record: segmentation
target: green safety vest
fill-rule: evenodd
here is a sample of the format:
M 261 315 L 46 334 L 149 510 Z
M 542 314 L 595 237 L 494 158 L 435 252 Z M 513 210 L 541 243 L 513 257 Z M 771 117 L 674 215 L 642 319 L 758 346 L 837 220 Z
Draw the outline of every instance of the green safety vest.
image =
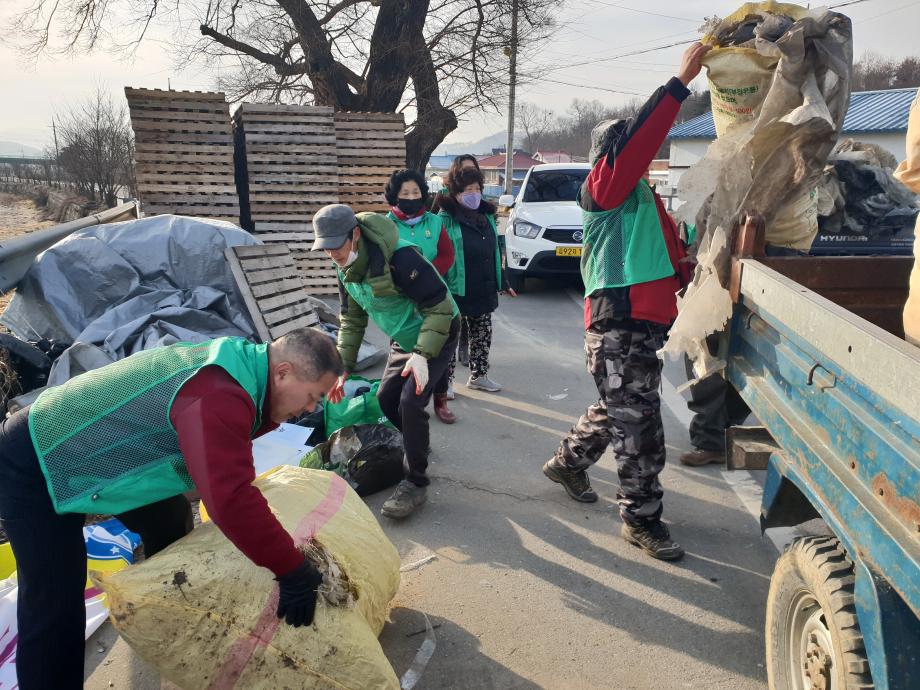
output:
M 442 222 L 438 216 L 427 211 L 420 221 L 414 225 L 410 225 L 401 220 L 391 212 L 386 215 L 397 227 L 400 238 L 419 247 L 423 255 L 429 262 L 433 262 L 438 252 L 438 243 L 442 227 Z
M 378 280 L 376 285 L 371 285 L 367 279 L 360 282 L 346 282 L 344 272 L 337 268 L 342 283 L 349 294 L 374 321 L 377 326 L 406 352 L 412 352 L 417 342 L 424 318 L 415 303 L 400 292 L 392 282 L 389 272 L 385 273 L 388 283 L 387 287 Z M 403 239 L 399 239 L 394 252 L 405 247 L 413 247 L 417 252 L 419 248 Z M 459 313 L 457 306 L 453 304 L 453 318 Z
M 445 280 L 453 295 L 465 296 L 465 267 L 462 231 L 459 222 L 443 210 L 439 215 L 448 234 L 454 245 L 455 253 L 454 263 L 445 276 Z M 496 223 L 494 215 L 487 215 L 487 218 L 496 238 L 495 266 L 496 270 L 496 284 L 501 291 L 502 283 L 501 254 Z
M 194 487 L 179 448 L 177 434 L 169 418 L 172 405 L 179 388 L 202 368 L 212 364 L 222 367 L 252 398 L 257 415 L 250 435 L 260 427 L 268 376 L 268 344 L 253 344 L 240 338 L 223 337 L 200 344 L 184 343 L 143 351 L 109 365 L 85 373 L 43 392 L 31 406 L 29 414 L 30 434 L 56 513 L 117 514 L 180 494 Z
M 584 232 L 581 271 L 587 297 L 598 289 L 622 287 L 661 279 L 675 274 L 667 248 L 652 190 L 644 180 L 640 181 L 621 206 L 608 211 L 592 212 L 582 210 Z

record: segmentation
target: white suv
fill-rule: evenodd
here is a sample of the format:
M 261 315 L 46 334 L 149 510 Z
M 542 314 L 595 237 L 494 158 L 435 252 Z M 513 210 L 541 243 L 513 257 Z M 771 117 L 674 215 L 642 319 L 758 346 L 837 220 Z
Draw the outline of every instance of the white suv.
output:
M 552 277 L 579 274 L 583 235 L 581 209 L 576 200 L 578 192 L 591 169 L 588 163 L 540 164 L 529 169 L 517 197 L 502 195 L 499 205 L 512 207 L 505 235 L 505 248 L 508 280 L 512 288 L 519 292 L 523 290 L 526 276 Z

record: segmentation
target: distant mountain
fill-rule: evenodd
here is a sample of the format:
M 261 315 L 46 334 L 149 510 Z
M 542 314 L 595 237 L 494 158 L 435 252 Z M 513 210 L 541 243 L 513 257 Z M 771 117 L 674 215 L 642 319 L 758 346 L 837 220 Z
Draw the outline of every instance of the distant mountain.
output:
M 500 148 L 506 146 L 507 131 L 500 131 L 475 142 L 451 143 L 439 145 L 434 154 L 439 155 L 470 153 L 476 155 L 487 154 L 491 154 L 493 148 Z
M 0 156 L 40 157 L 44 154 L 41 150 L 31 146 L 8 141 L 0 141 Z

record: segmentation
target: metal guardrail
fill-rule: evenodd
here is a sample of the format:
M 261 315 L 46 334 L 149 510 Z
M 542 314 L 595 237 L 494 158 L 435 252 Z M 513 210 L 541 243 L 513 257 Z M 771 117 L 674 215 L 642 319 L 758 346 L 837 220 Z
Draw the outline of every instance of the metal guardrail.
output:
M 43 251 L 74 232 L 96 225 L 140 218 L 139 204 L 136 200 L 98 213 L 66 223 L 47 228 L 6 240 L 0 240 L 0 294 L 15 287 L 25 274 L 35 257 Z

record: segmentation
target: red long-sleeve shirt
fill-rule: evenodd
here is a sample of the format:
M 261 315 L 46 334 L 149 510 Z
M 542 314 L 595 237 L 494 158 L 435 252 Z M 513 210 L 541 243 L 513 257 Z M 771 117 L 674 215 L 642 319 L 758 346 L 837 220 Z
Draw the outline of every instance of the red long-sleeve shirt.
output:
M 277 577 L 287 574 L 303 563 L 303 556 L 295 546 L 293 540 L 272 513 L 264 496 L 252 485 L 255 475 L 252 453 L 252 439 L 276 428 L 268 413 L 268 390 L 260 427 L 252 435 L 252 429 L 256 419 L 255 405 L 244 389 L 223 369 L 217 366 L 209 366 L 202 369 L 184 384 L 175 398 L 170 413 L 170 419 L 178 435 L 179 447 L 185 460 L 188 471 L 212 520 L 230 541 L 255 564 L 270 569 Z
M 667 135 L 689 90 L 676 78 L 672 78 L 666 85 L 656 90 L 618 139 L 611 143 L 594 165 L 585 182 L 581 196 L 581 204 L 587 211 L 606 211 L 615 209 L 624 203 L 645 174 Z M 585 306 L 585 327 L 612 319 L 631 319 L 669 325 L 677 315 L 675 294 L 689 279 L 689 267 L 681 263 L 684 253 L 676 226 L 657 193 L 653 193 L 658 213 L 659 227 L 642 229 L 651 232 L 662 232 L 671 263 L 676 274 L 661 279 L 624 287 L 598 290 L 587 298 Z
M 445 276 L 454 263 L 455 259 L 455 250 L 453 242 L 450 238 L 445 227 L 442 225 L 441 232 L 438 239 L 437 250 L 437 255 L 432 263 L 441 276 Z

